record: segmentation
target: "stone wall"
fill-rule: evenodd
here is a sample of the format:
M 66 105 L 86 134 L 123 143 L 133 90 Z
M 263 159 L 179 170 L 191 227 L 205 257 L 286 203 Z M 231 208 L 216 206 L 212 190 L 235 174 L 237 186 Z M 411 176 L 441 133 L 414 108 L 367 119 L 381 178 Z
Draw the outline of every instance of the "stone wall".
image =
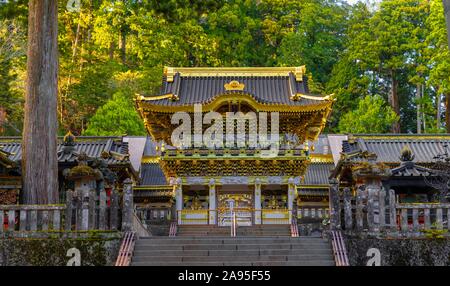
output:
M 345 238 L 345 242 L 349 258 L 350 265 L 355 266 L 365 266 L 370 259 L 374 257 L 374 253 L 368 256 L 369 249 L 374 248 L 380 250 L 381 266 L 450 266 L 450 239 L 395 239 L 355 238 Z
M 69 261 L 75 256 L 67 251 L 73 247 L 79 250 L 81 266 L 110 266 L 114 265 L 120 246 L 120 236 L 105 238 L 94 237 L 84 238 L 4 238 L 0 239 L 0 266 L 66 266 Z

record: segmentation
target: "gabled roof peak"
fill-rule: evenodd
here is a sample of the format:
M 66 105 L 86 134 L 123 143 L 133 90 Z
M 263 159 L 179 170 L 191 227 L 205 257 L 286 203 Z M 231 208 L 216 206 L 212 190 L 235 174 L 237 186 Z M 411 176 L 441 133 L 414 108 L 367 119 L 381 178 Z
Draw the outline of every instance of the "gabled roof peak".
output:
M 303 81 L 303 77 L 306 73 L 306 68 L 304 65 L 297 67 L 165 67 L 164 72 L 167 82 L 172 82 L 174 79 L 174 75 L 178 73 L 183 77 L 215 77 L 234 76 L 238 77 L 245 76 L 257 77 L 262 76 L 288 76 L 291 72 L 295 77 L 297 81 Z

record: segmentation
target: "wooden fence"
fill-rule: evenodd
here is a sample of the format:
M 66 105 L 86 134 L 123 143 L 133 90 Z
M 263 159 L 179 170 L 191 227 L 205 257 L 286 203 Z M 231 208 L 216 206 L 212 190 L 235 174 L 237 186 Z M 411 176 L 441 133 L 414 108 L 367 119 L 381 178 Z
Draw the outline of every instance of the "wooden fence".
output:
M 35 232 L 43 233 L 66 232 L 74 232 L 94 230 L 105 231 L 137 231 L 140 236 L 146 236 L 150 235 L 146 228 L 142 225 L 135 215 L 133 209 L 133 201 L 132 188 L 131 184 L 125 184 L 123 193 L 122 200 L 116 190 L 112 191 L 109 197 L 104 190 L 97 192 L 96 190 L 76 192 L 67 191 L 66 204 L 60 205 L 0 205 L 0 235 L 15 233 L 25 233 L 29 234 Z
M 329 210 L 328 208 L 318 207 L 299 207 L 297 211 L 297 215 L 298 219 L 324 219 L 329 217 Z
M 358 189 L 354 197 L 348 188 L 344 188 L 343 192 L 339 193 L 334 201 L 333 209 L 332 213 L 334 217 L 331 221 L 331 225 L 332 229 L 340 229 L 352 233 L 361 233 L 365 232 L 374 234 L 387 233 L 391 235 L 408 236 L 421 236 L 425 235 L 427 230 L 442 230 L 442 235 L 449 235 L 444 230 L 450 230 L 450 204 L 446 203 L 397 203 L 394 190 L 387 191 L 383 189 L 379 191 L 371 189 Z
M 119 198 L 117 192 L 112 192 L 111 196 L 107 197 L 105 191 L 101 191 L 99 195 L 95 195 L 95 191 L 82 194 L 75 194 L 71 192 L 67 192 L 67 200 L 65 205 L 0 205 L 0 221 L 3 222 L 0 226 L 0 232 L 26 231 L 30 232 L 37 231 L 48 231 L 52 232 L 71 231 L 104 230 L 119 230 L 121 221 L 119 215 Z

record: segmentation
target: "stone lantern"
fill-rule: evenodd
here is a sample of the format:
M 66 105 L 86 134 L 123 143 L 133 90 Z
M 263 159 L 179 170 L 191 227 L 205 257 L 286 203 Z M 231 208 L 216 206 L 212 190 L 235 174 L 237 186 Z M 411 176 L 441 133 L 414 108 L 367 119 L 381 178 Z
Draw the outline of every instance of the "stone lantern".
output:
M 91 168 L 88 164 L 88 157 L 85 153 L 81 153 L 78 157 L 78 165 L 74 167 L 69 170 L 65 170 L 64 174 L 67 179 L 74 182 L 76 195 L 81 196 L 79 197 L 84 197 L 89 194 L 89 191 L 93 190 L 95 191 L 97 186 L 95 181 L 103 179 L 103 175 L 99 170 Z

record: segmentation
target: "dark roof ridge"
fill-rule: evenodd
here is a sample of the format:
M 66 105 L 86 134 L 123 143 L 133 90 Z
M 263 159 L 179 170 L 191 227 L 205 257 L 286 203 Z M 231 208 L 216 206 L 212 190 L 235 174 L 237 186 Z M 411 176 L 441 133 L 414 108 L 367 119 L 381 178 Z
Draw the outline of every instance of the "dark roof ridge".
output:
M 106 139 L 106 140 L 110 139 L 114 140 L 115 139 L 122 139 L 127 136 L 76 136 L 76 139 L 74 140 L 81 139 L 99 139 L 97 140 Z M 22 136 L 0 136 L 0 140 L 22 140 Z M 61 136 L 57 136 L 57 139 L 64 139 L 64 137 L 62 134 Z M 136 136 L 139 137 L 146 137 L 144 136 Z

